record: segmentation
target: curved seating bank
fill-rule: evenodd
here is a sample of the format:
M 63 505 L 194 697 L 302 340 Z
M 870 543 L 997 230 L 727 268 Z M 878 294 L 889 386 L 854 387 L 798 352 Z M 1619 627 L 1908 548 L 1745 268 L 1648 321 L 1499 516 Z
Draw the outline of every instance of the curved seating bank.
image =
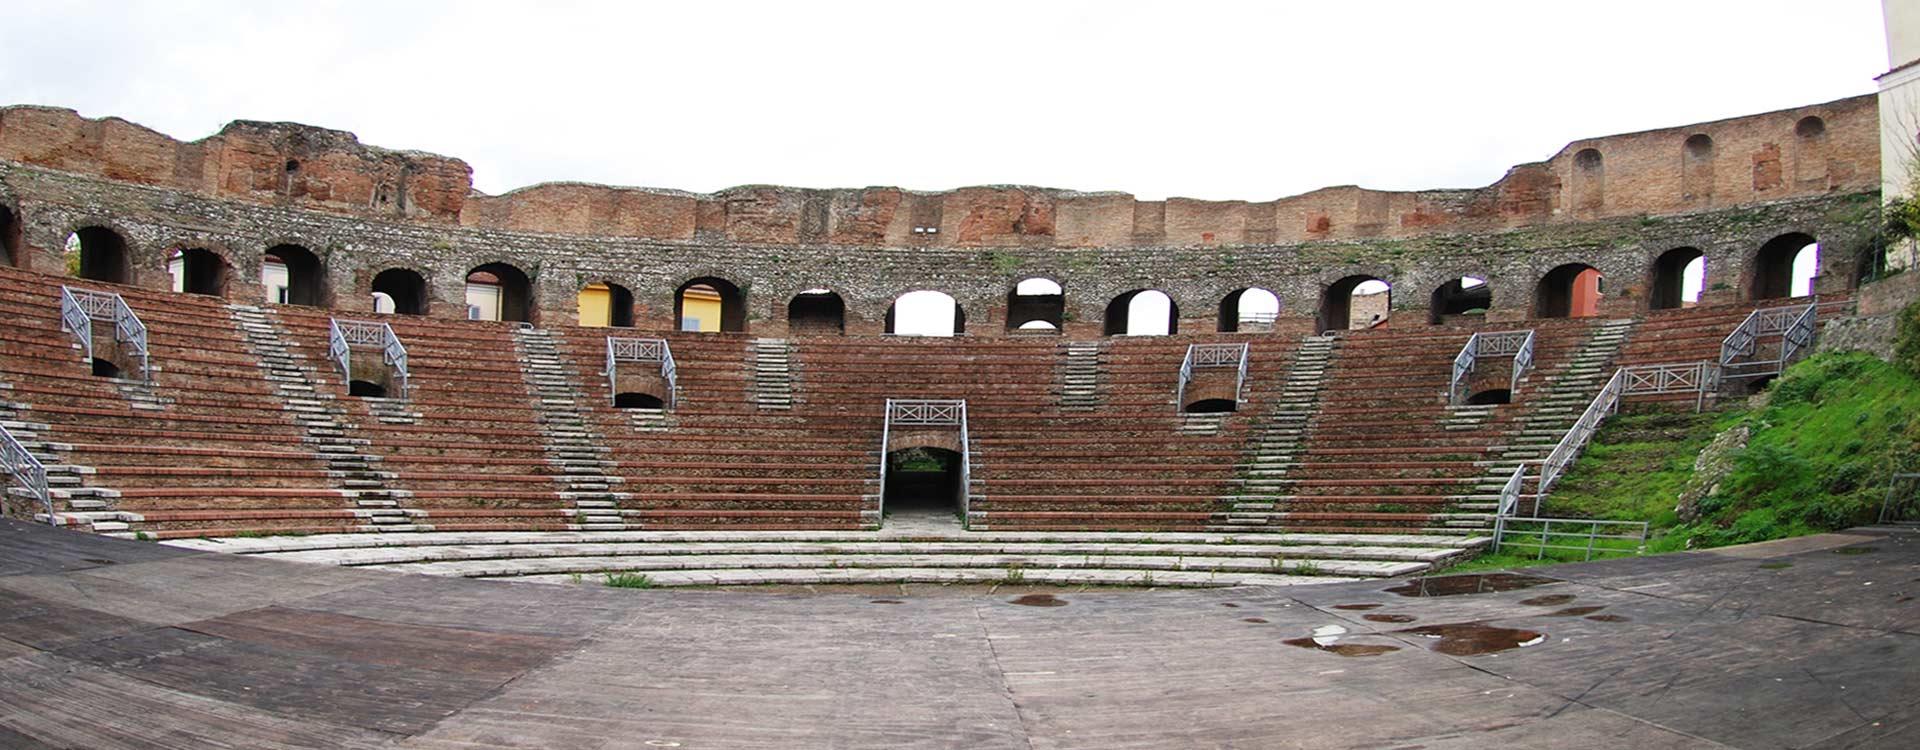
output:
M 1202 586 L 1395 576 L 1422 571 L 1483 545 L 1505 505 L 1528 499 L 1620 366 L 1766 364 L 1807 350 L 1795 332 L 1854 313 L 1853 291 L 1870 263 L 1879 151 L 1871 97 L 1579 142 L 1484 189 L 1395 194 L 1342 187 L 1269 202 L 1138 201 L 1127 195 L 997 186 L 936 193 L 748 187 L 708 195 L 563 183 L 491 197 L 473 192 L 464 162 L 361 145 L 349 134 L 292 124 L 242 122 L 188 144 L 126 122 L 37 107 L 0 108 L 0 196 L 8 267 L 0 269 L 0 425 L 46 469 L 45 497 L 15 487 L 9 514 L 108 534 L 274 556 L 482 578 L 635 571 L 660 585 L 845 580 L 1146 582 Z M 953 300 L 958 337 L 897 336 L 896 299 L 921 289 Z M 1124 335 L 1152 312 L 1133 303 L 1150 290 L 1166 297 L 1166 336 Z M 1682 288 L 1685 265 L 1705 259 L 1696 301 Z M 1816 251 L 1815 276 L 1796 289 L 1793 261 Z M 1712 393 L 1633 394 L 1692 406 Z M 1238 306 L 1267 291 L 1278 311 Z M 1731 356 L 1726 343 L 1744 330 L 1754 342 Z

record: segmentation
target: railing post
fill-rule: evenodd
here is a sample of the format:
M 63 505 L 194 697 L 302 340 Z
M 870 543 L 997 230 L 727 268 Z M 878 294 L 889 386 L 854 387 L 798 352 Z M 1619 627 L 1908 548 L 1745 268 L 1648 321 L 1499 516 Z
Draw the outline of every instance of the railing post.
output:
M 0 424 L 0 465 L 38 501 L 44 509 L 50 524 L 58 525 L 51 499 L 51 493 L 44 465 L 25 448 L 10 431 Z M 0 512 L 4 512 L 4 495 L 0 495 Z

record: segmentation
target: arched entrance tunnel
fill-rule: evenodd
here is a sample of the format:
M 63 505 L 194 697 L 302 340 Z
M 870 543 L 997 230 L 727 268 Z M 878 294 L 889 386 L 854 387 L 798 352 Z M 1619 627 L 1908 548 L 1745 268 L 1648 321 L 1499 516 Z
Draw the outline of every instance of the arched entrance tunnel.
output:
M 962 512 L 960 500 L 961 456 L 958 452 L 944 448 L 923 446 L 892 450 L 887 455 L 887 476 L 883 492 L 883 505 L 888 515 L 953 515 Z

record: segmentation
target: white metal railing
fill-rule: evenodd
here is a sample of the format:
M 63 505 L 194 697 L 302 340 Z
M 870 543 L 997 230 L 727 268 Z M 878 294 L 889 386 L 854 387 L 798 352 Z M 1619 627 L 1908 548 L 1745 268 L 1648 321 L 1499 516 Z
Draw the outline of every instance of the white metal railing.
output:
M 916 427 L 939 427 L 952 426 L 958 429 L 960 446 L 958 506 L 963 519 L 968 518 L 971 494 L 970 476 L 971 472 L 970 437 L 968 428 L 967 403 L 964 399 L 950 400 L 918 399 L 890 399 L 886 400 L 880 455 L 879 509 L 884 518 L 884 502 L 890 463 L 888 458 L 892 427 L 896 425 Z
M 1648 522 L 1568 518 L 1516 517 L 1503 519 L 1496 525 L 1493 547 L 1497 553 L 1505 547 L 1532 548 L 1536 553 L 1536 559 L 1545 559 L 1549 550 L 1581 553 L 1581 560 L 1592 560 L 1596 554 L 1637 555 L 1645 549 Z M 1604 544 L 1602 540 L 1614 540 L 1633 543 L 1631 548 L 1610 544 Z M 1520 537 L 1522 541 L 1511 541 L 1508 537 Z M 1579 530 L 1565 531 L 1569 526 Z M 1562 530 L 1554 531 L 1557 524 Z
M 80 342 L 89 362 L 95 357 L 92 336 L 92 324 L 96 319 L 113 323 L 115 340 L 122 346 L 122 353 L 138 360 L 141 380 L 151 380 L 151 372 L 147 328 L 121 296 L 117 293 L 75 289 L 62 285 L 61 314 L 62 328 L 75 336 Z
M 1509 390 L 1514 389 L 1525 372 L 1532 367 L 1537 336 L 1533 329 L 1473 333 L 1455 357 L 1449 391 L 1449 403 L 1458 403 L 1464 395 L 1462 390 L 1482 357 L 1511 357 L 1513 363 Z
M 384 363 L 391 367 L 396 378 L 400 397 L 405 397 L 408 391 L 409 372 L 407 350 L 389 324 L 377 321 L 330 319 L 328 355 L 340 368 L 344 380 L 351 381 L 351 350 L 355 347 L 380 348 Z
M 629 338 L 608 336 L 606 340 L 605 364 L 604 375 L 608 378 L 610 398 L 617 397 L 617 367 L 619 362 L 631 362 L 658 365 L 660 375 L 666 386 L 666 396 L 662 401 L 665 408 L 671 411 L 677 402 L 677 367 L 667 340 L 660 338 Z
M 0 468 L 7 472 L 39 502 L 44 509 L 49 523 L 57 523 L 52 503 L 46 468 L 4 426 L 0 426 Z
M 1615 372 L 1541 465 L 1539 481 L 1536 487 L 1536 497 L 1543 497 L 1585 446 L 1604 419 L 1617 411 L 1626 378 L 1625 369 Z
M 1810 344 L 1814 334 L 1818 303 L 1817 299 L 1811 303 L 1753 310 L 1723 341 L 1718 363 L 1730 370 L 1739 369 L 1737 376 L 1750 376 L 1780 373 L 1791 359 Z M 1759 340 L 1770 335 L 1779 335 L 1783 338 L 1778 360 L 1736 363 L 1735 359 L 1754 356 Z
M 1696 412 L 1702 410 L 1707 396 L 1718 392 L 1722 373 L 1721 365 L 1711 362 L 1694 362 L 1696 363 L 1639 365 L 1622 368 L 1625 378 L 1621 397 L 1692 392 L 1696 394 Z
M 1176 410 L 1185 408 L 1184 395 L 1196 369 L 1219 369 L 1234 368 L 1236 372 L 1235 403 L 1239 402 L 1243 393 L 1247 373 L 1250 347 L 1246 342 L 1230 343 L 1190 344 L 1184 357 L 1179 373 L 1176 389 Z

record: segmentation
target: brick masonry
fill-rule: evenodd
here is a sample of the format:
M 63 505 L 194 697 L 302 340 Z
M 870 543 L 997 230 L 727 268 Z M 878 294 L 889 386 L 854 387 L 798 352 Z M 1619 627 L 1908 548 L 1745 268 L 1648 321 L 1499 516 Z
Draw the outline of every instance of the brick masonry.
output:
M 885 187 L 828 191 L 754 185 L 707 194 L 550 182 L 491 197 L 471 191 L 471 169 L 458 159 L 364 146 L 350 133 L 287 123 L 234 122 L 210 138 L 184 143 L 118 118 L 87 120 L 69 110 L 25 106 L 0 109 L 0 199 L 22 222 L 16 265 L 57 273 L 65 237 L 80 226 L 107 226 L 127 238 L 139 285 L 164 288 L 169 251 L 206 247 L 230 264 L 228 298 L 257 300 L 260 251 L 283 242 L 309 248 L 323 259 L 336 308 L 366 311 L 371 278 L 388 267 L 417 269 L 429 282 L 430 315 L 459 317 L 468 270 L 499 261 L 524 270 L 534 285 L 536 323 L 571 324 L 579 288 L 600 281 L 632 290 L 640 328 L 673 328 L 673 293 L 686 279 L 716 275 L 746 292 L 749 333 L 783 335 L 787 301 L 804 289 L 829 288 L 845 298 L 848 334 L 877 334 L 892 299 L 916 288 L 946 291 L 966 310 L 970 335 L 1002 335 L 1007 292 L 1021 279 L 1043 275 L 1066 287 L 1068 335 L 1097 337 L 1108 300 L 1132 290 L 1157 287 L 1175 299 L 1183 332 L 1212 331 L 1220 299 L 1240 288 L 1263 286 L 1282 298 L 1280 332 L 1310 331 L 1325 287 L 1356 274 L 1391 282 L 1393 309 L 1422 322 L 1432 290 L 1465 274 L 1488 279 L 1493 295 L 1492 322 L 1529 317 L 1538 279 L 1564 262 L 1590 264 L 1608 277 L 1603 315 L 1644 310 L 1654 257 L 1673 247 L 1695 246 L 1709 257 L 1708 302 L 1733 301 L 1749 288 L 1754 255 L 1767 240 L 1788 232 L 1806 233 L 1823 243 L 1820 290 L 1851 288 L 1858 259 L 1870 246 L 1878 197 L 1878 121 L 1872 96 L 1707 123 L 1576 141 L 1545 162 L 1518 166 L 1487 188 L 1399 193 L 1338 186 L 1275 201 L 1141 201 L 1122 193 L 1088 193 L 1015 186 L 980 186 L 930 194 Z

